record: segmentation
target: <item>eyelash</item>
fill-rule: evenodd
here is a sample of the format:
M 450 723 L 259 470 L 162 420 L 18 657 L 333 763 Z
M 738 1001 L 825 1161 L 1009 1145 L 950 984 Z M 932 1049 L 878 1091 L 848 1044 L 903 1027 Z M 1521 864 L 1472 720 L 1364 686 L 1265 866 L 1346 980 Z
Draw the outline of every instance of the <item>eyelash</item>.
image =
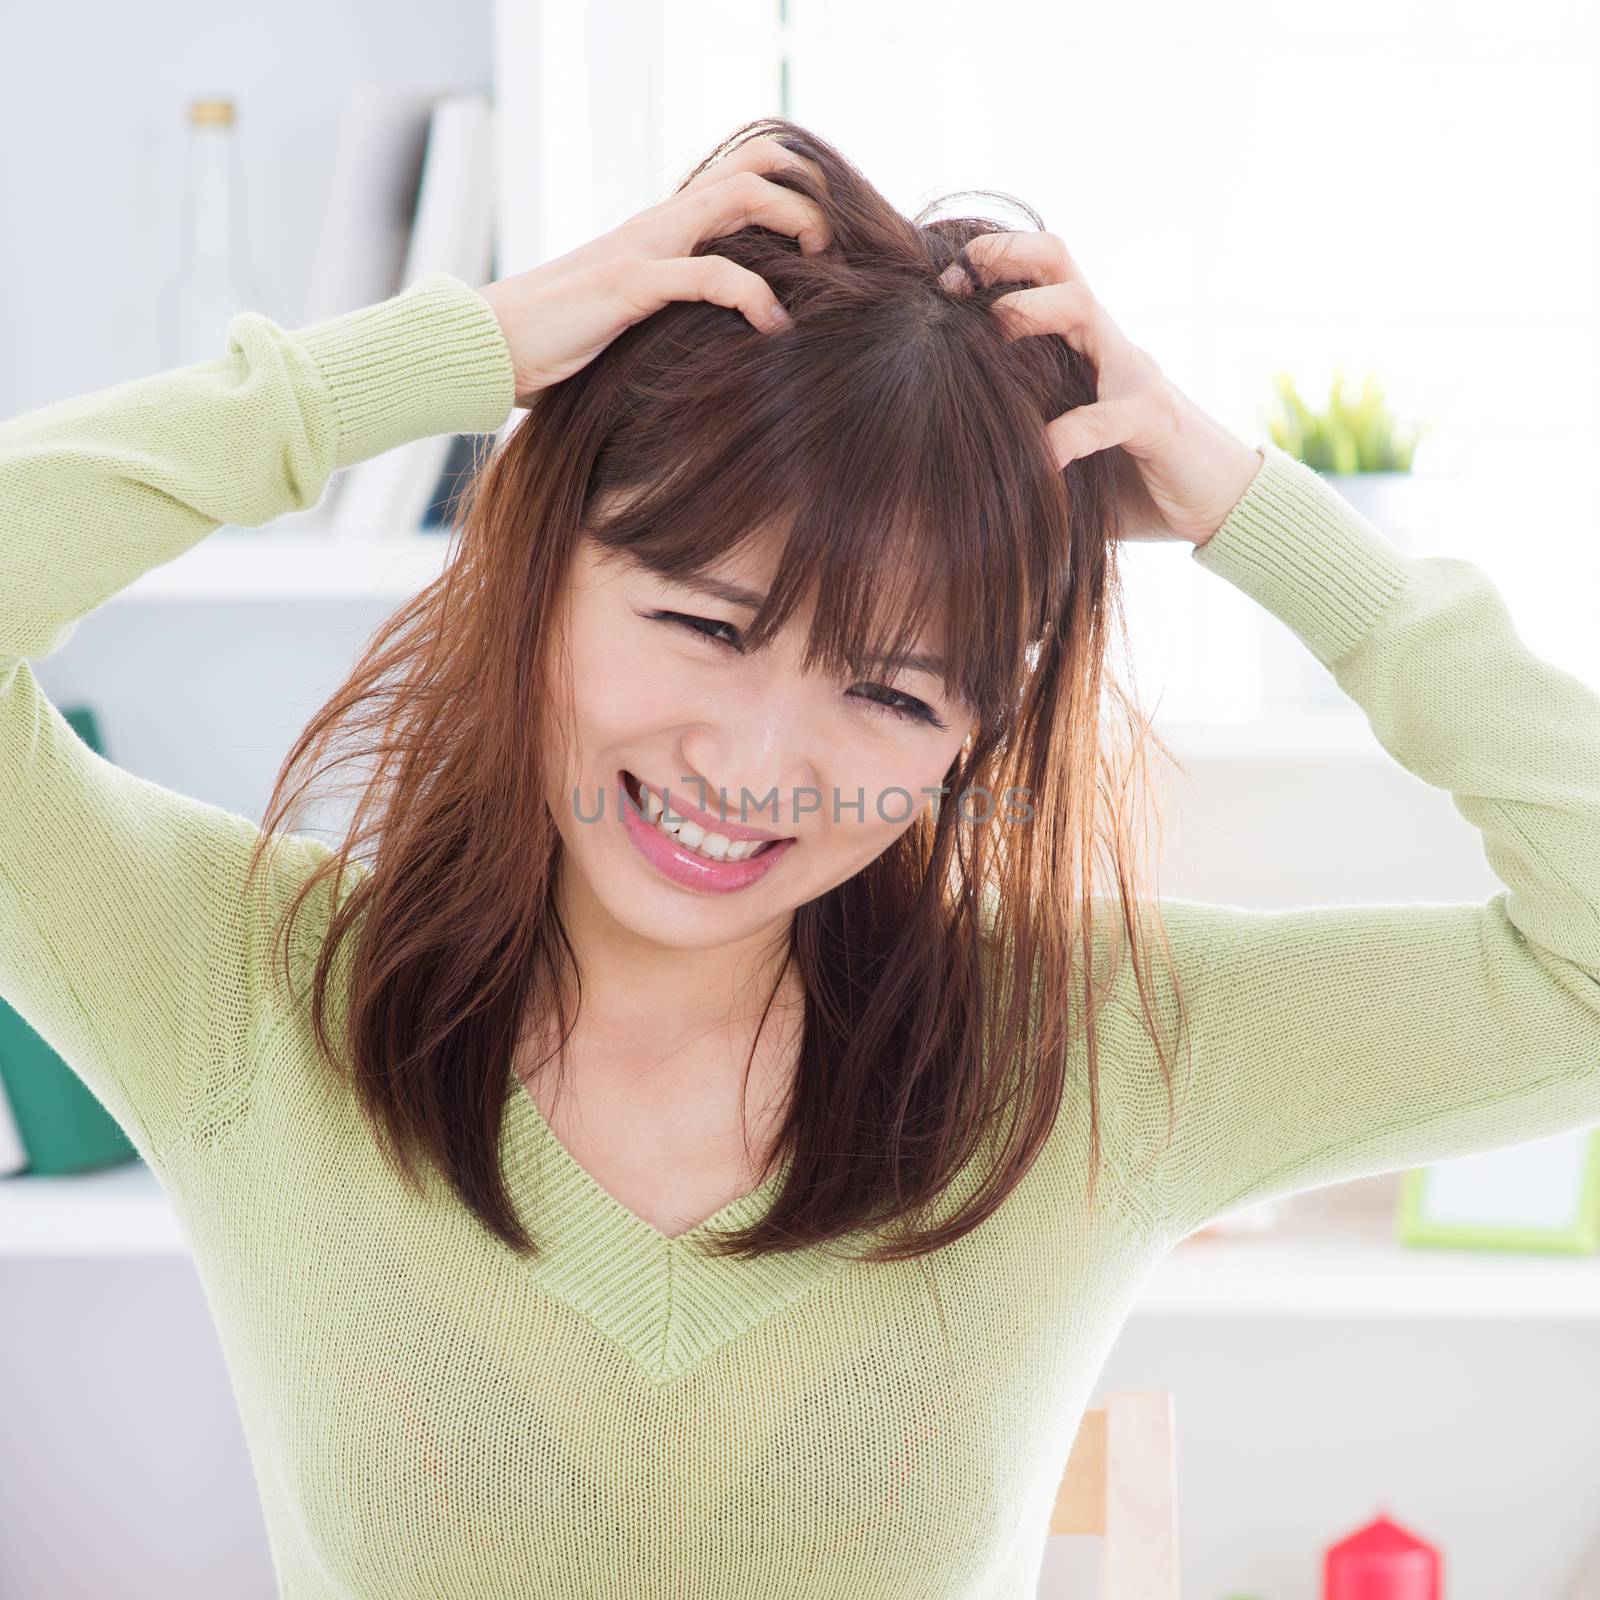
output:
M 899 691 L 885 689 L 885 693 L 895 696 L 899 703 L 893 704 L 870 697 L 864 697 L 865 703 L 888 715 L 929 726 L 942 731 L 948 726 L 922 701 Z M 737 641 L 706 631 L 706 627 L 728 629 L 737 635 L 733 625 L 716 619 L 700 618 L 670 611 L 656 610 L 644 614 L 647 619 L 675 624 L 724 649 L 739 650 Z

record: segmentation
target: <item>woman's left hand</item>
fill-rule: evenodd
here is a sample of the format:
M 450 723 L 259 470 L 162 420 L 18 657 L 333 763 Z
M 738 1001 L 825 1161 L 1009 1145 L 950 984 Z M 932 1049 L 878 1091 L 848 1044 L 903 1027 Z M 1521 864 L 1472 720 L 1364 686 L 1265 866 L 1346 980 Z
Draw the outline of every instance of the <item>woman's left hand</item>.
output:
M 1094 364 L 1097 398 L 1050 421 L 1045 428 L 1059 465 L 1105 449 L 1112 449 L 1123 539 L 1183 539 L 1199 546 L 1211 537 L 1243 494 L 1263 462 L 1262 454 L 1201 410 L 1168 380 L 1152 357 L 1130 341 L 1096 299 L 1060 238 L 1048 232 L 998 232 L 976 236 L 966 246 L 966 258 L 983 282 L 1028 281 L 1038 286 L 1005 293 L 991 304 L 1009 337 L 1058 334 Z M 968 277 L 955 265 L 940 280 L 953 293 L 967 292 Z

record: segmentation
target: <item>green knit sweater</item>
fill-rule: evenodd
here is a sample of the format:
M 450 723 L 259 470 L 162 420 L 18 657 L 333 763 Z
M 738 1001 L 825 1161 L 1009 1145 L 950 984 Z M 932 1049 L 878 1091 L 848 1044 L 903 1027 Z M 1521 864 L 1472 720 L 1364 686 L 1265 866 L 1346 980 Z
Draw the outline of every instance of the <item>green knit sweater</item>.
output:
M 305 1019 L 280 1009 L 268 971 L 270 917 L 325 845 L 298 835 L 250 901 L 237 888 L 256 824 L 127 773 L 87 749 L 40 690 L 31 667 L 113 594 L 225 523 L 255 525 L 316 505 L 333 470 L 433 432 L 495 430 L 514 402 L 510 356 L 487 302 L 463 281 L 436 273 L 389 300 L 289 333 L 255 312 L 233 319 L 224 356 L 39 409 L 0 428 L 0 991 L 83 1078 L 154 1168 L 191 1242 L 238 1400 L 282 1592 L 294 1600 L 513 1600 L 517 1597 L 706 1600 L 1024 1600 L 1035 1593 L 1053 1497 L 1077 1423 L 1140 1284 L 1172 1243 L 1220 1213 L 1273 1196 L 1600 1123 L 1600 697 L 1522 644 L 1494 586 L 1468 561 L 1406 555 L 1315 474 L 1277 449 L 1197 560 L 1282 618 L 1363 710 L 1383 747 L 1472 821 L 1505 889 L 1484 902 L 1330 906 L 1269 912 L 1175 900 L 1162 905 L 1193 1018 L 1176 1141 L 1156 1160 L 1167 1101 L 1131 989 L 1102 1011 L 1100 1108 L 1111 1203 L 1086 1213 L 1088 1096 L 1078 1070 L 1040 1160 L 993 1218 L 931 1258 L 878 1267 L 820 1249 L 743 1264 L 697 1253 L 702 1233 L 756 1216 L 782 1173 L 677 1239 L 628 1212 L 571 1158 L 512 1075 L 502 1153 L 511 1192 L 546 1254 L 530 1265 L 489 1236 L 440 1181 L 421 1200 L 392 1177 L 351 1100 L 318 1064 Z

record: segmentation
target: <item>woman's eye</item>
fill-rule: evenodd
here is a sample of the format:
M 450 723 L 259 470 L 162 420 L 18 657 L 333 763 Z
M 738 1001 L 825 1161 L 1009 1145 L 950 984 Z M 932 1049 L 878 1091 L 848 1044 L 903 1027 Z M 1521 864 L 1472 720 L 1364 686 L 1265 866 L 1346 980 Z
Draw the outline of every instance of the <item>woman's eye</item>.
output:
M 722 621 L 666 611 L 653 611 L 648 613 L 649 619 L 675 623 L 714 643 L 735 649 L 739 648 L 737 628 Z M 720 636 L 713 630 L 726 629 L 733 637 Z
M 943 730 L 947 726 L 926 703 L 916 698 L 879 685 L 865 685 L 860 692 L 867 703 L 887 713 Z M 880 700 L 879 694 L 887 698 Z
M 860 697 L 869 705 L 885 714 L 944 730 L 947 726 L 924 701 L 881 685 L 865 685 L 859 690 Z M 738 630 L 724 621 L 661 610 L 645 613 L 648 619 L 675 624 L 719 646 L 737 651 L 740 647 Z M 728 637 L 716 630 L 726 630 Z

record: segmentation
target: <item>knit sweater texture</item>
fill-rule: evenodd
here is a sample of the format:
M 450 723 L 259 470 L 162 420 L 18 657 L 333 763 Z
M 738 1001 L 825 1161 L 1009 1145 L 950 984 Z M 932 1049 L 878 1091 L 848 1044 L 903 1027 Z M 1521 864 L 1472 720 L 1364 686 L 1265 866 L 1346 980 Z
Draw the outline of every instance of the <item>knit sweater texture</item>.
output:
M 984 1225 L 920 1261 L 874 1266 L 821 1247 L 740 1264 L 696 1251 L 702 1235 L 754 1219 L 788 1168 L 677 1238 L 633 1215 L 575 1161 L 511 1072 L 500 1156 L 515 1203 L 545 1253 L 531 1264 L 490 1236 L 438 1178 L 421 1198 L 401 1184 L 271 978 L 268 934 L 277 911 L 327 845 L 293 834 L 248 897 L 240 885 L 257 824 L 129 773 L 89 750 L 42 692 L 32 669 L 117 591 L 228 524 L 254 527 L 317 504 L 333 471 L 421 436 L 499 429 L 514 405 L 512 361 L 488 302 L 461 279 L 432 273 L 393 298 L 290 332 L 254 311 L 234 317 L 219 357 L 47 406 L 0 425 L 0 992 L 91 1088 L 157 1175 L 190 1242 L 242 1416 L 280 1590 L 288 1600 L 891 1600 L 1028 1600 L 1036 1591 L 1058 1479 L 1104 1360 L 1150 1271 L 1173 1244 L 1220 1213 L 1290 1193 L 1600 1123 L 1600 696 L 1526 648 L 1485 572 L 1463 559 L 1411 556 L 1276 445 L 1217 533 L 1191 557 L 1281 618 L 1362 710 L 1383 748 L 1475 825 L 1502 890 L 1483 902 L 1335 905 L 1268 911 L 1168 898 L 1160 904 L 1190 1009 L 1190 1043 L 1178 1060 L 1178 1132 L 1163 1153 L 1167 1097 L 1128 968 L 1100 1015 L 1100 1112 L 1108 1203 L 1086 1208 L 1089 1097 L 1080 1044 L 1050 1139 L 1022 1182 Z

